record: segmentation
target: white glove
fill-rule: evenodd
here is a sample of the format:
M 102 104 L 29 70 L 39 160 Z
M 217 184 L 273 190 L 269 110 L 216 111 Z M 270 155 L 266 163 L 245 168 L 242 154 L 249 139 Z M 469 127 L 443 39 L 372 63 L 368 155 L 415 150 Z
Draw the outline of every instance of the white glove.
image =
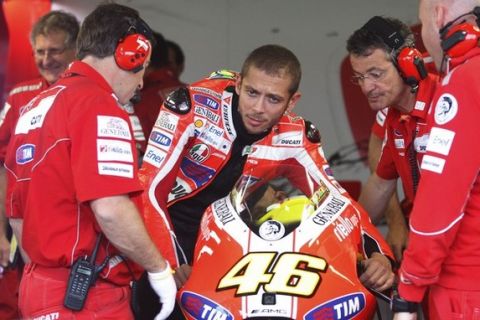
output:
M 160 313 L 155 317 L 155 320 L 162 320 L 166 319 L 170 315 L 173 310 L 175 305 L 176 295 L 177 290 L 172 270 L 167 260 L 167 267 L 162 272 L 152 273 L 148 272 L 148 278 L 151 286 L 158 296 L 160 301 L 162 305 Z
M 417 318 L 417 314 L 416 312 L 412 313 L 404 312 L 400 312 L 398 313 L 394 313 L 393 319 L 396 320 L 416 320 Z

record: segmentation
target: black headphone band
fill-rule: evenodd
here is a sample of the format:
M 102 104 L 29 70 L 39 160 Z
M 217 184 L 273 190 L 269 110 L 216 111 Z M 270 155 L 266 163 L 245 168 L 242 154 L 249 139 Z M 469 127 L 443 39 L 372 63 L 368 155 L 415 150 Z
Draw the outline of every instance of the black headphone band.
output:
M 439 29 L 439 33 L 442 39 L 446 36 L 446 34 L 452 25 L 458 21 L 460 19 L 466 16 L 471 14 L 475 15 L 476 19 L 476 23 L 480 28 L 480 6 L 477 6 L 473 8 L 473 10 L 466 13 L 460 15 L 447 23 L 441 28 Z M 466 20 L 462 21 L 465 22 L 465 21 Z
M 405 44 L 405 40 L 398 29 L 397 29 L 388 21 L 386 19 L 379 16 L 374 16 L 361 28 L 371 32 L 380 38 L 390 48 L 395 51 L 397 51 Z

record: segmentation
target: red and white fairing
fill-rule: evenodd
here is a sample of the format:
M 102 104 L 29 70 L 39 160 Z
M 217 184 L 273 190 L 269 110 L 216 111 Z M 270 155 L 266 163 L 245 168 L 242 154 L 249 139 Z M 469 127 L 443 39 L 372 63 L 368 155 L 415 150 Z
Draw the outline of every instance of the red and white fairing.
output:
M 363 210 L 349 198 L 343 195 L 336 189 L 330 188 L 315 211 L 305 218 L 291 231 L 287 232 L 283 224 L 274 220 L 268 220 L 262 224 L 257 232 L 237 214 L 238 202 L 234 192 L 212 204 L 204 214 L 196 247 L 195 258 L 190 278 L 179 292 L 178 298 L 185 316 L 189 319 L 245 319 L 265 317 L 271 319 L 372 319 L 376 304 L 375 298 L 359 281 L 356 267 L 358 259 L 366 257 L 363 248 L 365 235 L 382 249 L 389 250 Z M 272 232 L 271 223 L 276 227 Z

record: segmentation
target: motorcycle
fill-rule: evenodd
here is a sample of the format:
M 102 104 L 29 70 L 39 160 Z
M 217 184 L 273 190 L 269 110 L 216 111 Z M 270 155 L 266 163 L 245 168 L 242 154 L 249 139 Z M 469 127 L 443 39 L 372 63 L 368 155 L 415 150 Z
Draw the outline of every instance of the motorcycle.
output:
M 372 319 L 376 309 L 376 297 L 371 291 L 363 286 L 359 279 L 358 262 L 366 258 L 366 243 L 377 242 L 383 251 L 392 254 L 382 237 L 371 223 L 365 211 L 342 189 L 324 167 L 326 175 L 312 179 L 306 171 L 302 172 L 298 166 L 292 167 L 286 165 L 281 168 L 254 166 L 246 169 L 229 194 L 210 205 L 203 216 L 196 246 L 191 275 L 177 295 L 185 319 L 231 320 L 242 319 L 300 319 L 309 320 L 332 319 Z

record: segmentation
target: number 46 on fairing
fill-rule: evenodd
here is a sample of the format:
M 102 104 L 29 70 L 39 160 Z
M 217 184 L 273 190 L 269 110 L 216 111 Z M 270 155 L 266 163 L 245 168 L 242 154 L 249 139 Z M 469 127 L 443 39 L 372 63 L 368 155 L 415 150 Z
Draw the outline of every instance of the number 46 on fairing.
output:
M 222 290 L 237 288 L 235 295 L 249 295 L 256 294 L 263 283 L 265 292 L 270 292 L 307 297 L 314 295 L 321 281 L 320 272 L 326 272 L 328 265 L 326 261 L 322 258 L 315 256 L 297 253 L 259 252 L 250 252 L 237 262 L 220 280 L 217 289 Z

